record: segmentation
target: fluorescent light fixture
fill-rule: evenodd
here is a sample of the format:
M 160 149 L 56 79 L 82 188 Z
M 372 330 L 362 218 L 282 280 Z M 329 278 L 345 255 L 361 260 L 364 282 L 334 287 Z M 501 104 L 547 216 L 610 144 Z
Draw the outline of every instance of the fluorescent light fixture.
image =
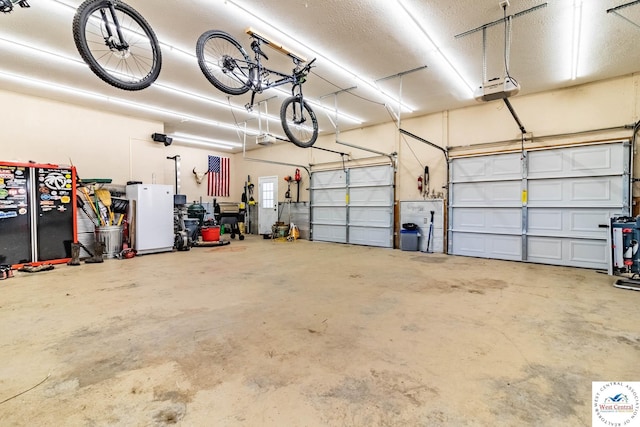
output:
M 573 20 L 572 45 L 571 80 L 575 80 L 578 76 L 578 72 L 580 48 L 582 21 L 583 0 L 574 0 L 573 5 Z
M 80 89 L 59 85 L 49 82 L 31 78 L 0 70 L 0 78 L 16 84 L 26 84 L 26 85 L 38 88 L 55 90 L 59 92 L 65 93 L 96 100 L 104 100 L 106 97 L 100 94 L 94 93 Z
M 241 143 L 225 141 L 221 140 L 206 138 L 198 136 L 187 134 L 179 133 L 175 133 L 170 135 L 175 141 L 179 141 L 188 145 L 193 145 L 198 146 L 218 148 L 229 149 L 242 147 Z
M 24 43 L 24 42 L 17 40 L 5 38 L 4 35 L 0 35 L 0 44 L 4 48 L 15 50 L 19 56 L 25 55 L 25 49 L 29 50 L 29 54 L 41 57 L 48 61 L 52 60 L 65 63 L 65 64 L 74 63 L 82 66 L 87 67 L 86 63 L 80 59 L 64 54 L 46 50 L 30 45 Z
M 347 74 L 359 83 L 381 95 L 395 105 L 402 105 L 403 109 L 410 113 L 416 109 L 403 103 L 398 99 L 382 90 L 376 86 L 375 82 L 363 78 L 359 76 L 362 73 L 348 69 L 326 55 L 317 51 L 309 46 L 305 44 L 298 39 L 294 39 L 288 35 L 282 30 L 266 21 L 258 15 L 254 14 L 251 10 L 242 6 L 235 0 L 225 0 L 225 4 L 230 4 L 261 23 L 280 35 L 281 37 L 285 38 L 288 43 L 300 46 L 308 51 L 312 52 L 314 56 L 331 65 L 336 69 L 341 71 Z
M 436 44 L 423 26 L 415 17 L 416 14 L 411 12 L 405 5 L 403 0 L 397 0 L 397 1 L 401 8 L 410 19 L 418 28 L 425 38 L 448 67 L 454 74 L 462 85 L 467 91 L 470 96 L 473 97 L 474 91 L 473 87 L 468 83 L 449 59 L 443 52 L 441 48 Z

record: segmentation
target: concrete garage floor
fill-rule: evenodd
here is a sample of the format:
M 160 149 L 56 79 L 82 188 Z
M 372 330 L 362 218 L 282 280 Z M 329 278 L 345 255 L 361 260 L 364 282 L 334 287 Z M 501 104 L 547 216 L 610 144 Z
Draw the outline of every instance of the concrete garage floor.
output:
M 2 426 L 164 426 L 495 426 L 499 425 L 582 426 L 591 424 L 591 381 L 640 380 L 640 292 L 612 288 L 613 278 L 595 271 L 306 241 L 274 242 L 250 235 L 245 241 L 218 248 L 195 248 L 188 252 L 158 254 L 77 267 L 59 266 L 45 273 L 17 273 L 15 278 L 0 282 L 0 401 L 26 390 L 50 375 L 42 384 L 0 405 Z

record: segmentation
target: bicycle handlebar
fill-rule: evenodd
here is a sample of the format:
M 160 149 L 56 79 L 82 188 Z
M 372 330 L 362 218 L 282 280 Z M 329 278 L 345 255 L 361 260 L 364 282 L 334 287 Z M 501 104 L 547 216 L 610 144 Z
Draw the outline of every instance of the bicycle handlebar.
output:
M 310 70 L 311 67 L 312 69 L 312 65 L 316 60 L 318 58 L 315 58 L 309 62 L 303 67 L 301 71 L 305 72 Z

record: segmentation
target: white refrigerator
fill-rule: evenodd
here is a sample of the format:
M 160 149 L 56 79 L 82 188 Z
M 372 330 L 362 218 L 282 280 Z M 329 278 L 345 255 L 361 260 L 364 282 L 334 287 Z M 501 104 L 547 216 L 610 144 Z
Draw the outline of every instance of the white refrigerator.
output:
M 133 247 L 139 255 L 169 251 L 173 250 L 174 240 L 174 210 L 173 202 L 174 190 L 172 185 L 148 184 L 134 184 L 126 186 L 126 196 L 129 201 L 129 220 L 134 222 L 129 230 L 133 235 Z

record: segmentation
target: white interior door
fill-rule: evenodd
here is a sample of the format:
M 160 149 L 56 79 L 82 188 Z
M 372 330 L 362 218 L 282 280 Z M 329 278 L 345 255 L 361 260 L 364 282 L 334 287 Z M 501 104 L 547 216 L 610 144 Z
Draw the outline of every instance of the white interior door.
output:
M 278 177 L 275 176 L 258 177 L 259 191 L 259 198 L 258 203 L 259 207 L 258 212 L 258 234 L 271 234 L 273 224 L 277 222 L 278 218 L 278 205 L 277 201 L 278 193 Z

